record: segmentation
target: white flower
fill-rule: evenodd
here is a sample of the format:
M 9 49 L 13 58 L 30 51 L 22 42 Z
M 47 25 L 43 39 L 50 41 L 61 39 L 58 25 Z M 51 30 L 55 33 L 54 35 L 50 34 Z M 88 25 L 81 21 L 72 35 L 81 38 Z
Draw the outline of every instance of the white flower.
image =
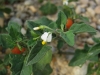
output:
M 41 28 L 39 27 L 34 27 L 33 30 L 39 30 Z
M 52 38 L 52 33 L 50 32 L 44 32 L 44 34 L 42 34 L 41 39 L 43 40 L 42 43 L 43 45 L 47 43 L 45 42 L 51 42 Z
M 26 30 L 23 28 L 21 28 L 21 32 L 24 36 L 26 34 Z
M 63 5 L 68 5 L 68 0 L 63 0 Z

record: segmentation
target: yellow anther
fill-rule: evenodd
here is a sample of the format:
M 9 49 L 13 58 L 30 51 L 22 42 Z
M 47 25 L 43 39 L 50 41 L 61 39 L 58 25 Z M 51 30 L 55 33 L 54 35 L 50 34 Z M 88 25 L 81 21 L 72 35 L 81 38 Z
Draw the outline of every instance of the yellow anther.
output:
M 44 41 L 42 41 L 42 45 L 45 45 L 47 43 Z

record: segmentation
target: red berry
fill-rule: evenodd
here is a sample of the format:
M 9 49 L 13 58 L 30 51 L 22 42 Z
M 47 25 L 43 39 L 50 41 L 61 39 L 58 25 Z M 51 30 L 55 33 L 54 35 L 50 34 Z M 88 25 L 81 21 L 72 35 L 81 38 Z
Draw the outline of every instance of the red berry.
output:
M 73 20 L 69 18 L 67 19 L 66 28 L 68 29 L 72 26 L 73 22 Z
M 17 46 L 13 48 L 12 51 L 13 54 L 21 54 L 27 49 L 24 48 L 23 47 L 21 51 Z

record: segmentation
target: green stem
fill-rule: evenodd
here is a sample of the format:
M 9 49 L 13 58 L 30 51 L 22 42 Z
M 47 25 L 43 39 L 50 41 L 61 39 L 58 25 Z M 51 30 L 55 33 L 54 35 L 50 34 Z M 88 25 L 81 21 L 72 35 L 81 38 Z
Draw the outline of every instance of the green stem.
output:
M 29 57 L 35 45 L 33 45 L 30 51 L 30 48 L 28 46 L 29 52 L 29 53 L 26 58 L 26 62 L 25 60 L 26 64 L 27 64 Z

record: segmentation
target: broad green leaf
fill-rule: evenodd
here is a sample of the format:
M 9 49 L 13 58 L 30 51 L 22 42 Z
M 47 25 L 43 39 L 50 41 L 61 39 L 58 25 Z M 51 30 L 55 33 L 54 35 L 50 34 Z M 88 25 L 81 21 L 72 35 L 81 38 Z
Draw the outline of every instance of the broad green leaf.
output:
M 73 2 L 74 1 L 74 2 L 79 0 L 69 0 L 67 1 L 69 2 Z
M 36 68 L 35 69 L 33 65 L 33 71 L 34 75 L 50 75 L 52 73 L 52 69 L 48 63 L 43 70 L 41 70 Z
M 100 43 L 100 38 L 92 38 L 96 43 Z
M 62 23 L 64 25 L 65 25 L 67 20 L 67 18 L 63 11 L 60 11 L 58 14 L 58 18 L 56 22 L 58 26 L 58 28 L 61 28 Z
M 83 64 L 87 61 L 86 60 L 94 61 L 94 62 L 98 61 L 98 55 L 100 52 L 100 43 L 97 44 L 87 50 L 86 49 L 80 50 L 76 50 L 75 54 L 71 61 L 70 61 L 69 65 L 74 66 L 78 66 Z
M 2 70 L 0 66 L 0 68 L 0 75 L 7 75 L 7 69 L 3 67 Z
M 6 7 L 3 9 L 3 13 L 4 12 L 8 14 L 10 14 L 11 10 L 10 8 Z
M 56 5 L 49 2 L 47 2 L 47 3 L 41 6 L 40 8 L 41 12 L 45 15 L 49 15 L 54 14 L 57 12 L 57 8 Z
M 34 26 L 35 27 L 41 26 L 33 21 L 28 21 L 30 20 L 26 21 L 27 25 L 28 28 L 32 30 L 33 30 Z
M 60 36 L 61 37 L 62 37 L 67 44 L 71 46 L 75 45 L 74 44 L 74 36 L 75 36 L 72 31 L 63 32 L 59 30 Z
M 89 19 L 88 18 L 83 16 L 79 16 L 79 18 L 82 22 L 87 23 L 89 23 Z
M 37 45 L 40 50 L 40 48 L 37 44 L 37 41 L 31 42 L 30 43 L 30 39 L 27 44 L 29 48 L 31 47 L 31 50 L 30 48 L 29 52 L 25 61 L 27 63 L 29 61 L 33 59 L 36 54 L 33 53 L 36 53 L 38 52 Z
M 8 34 L 0 34 L 1 44 L 4 48 L 13 48 L 15 45 L 15 43 L 12 39 Z
M 93 70 L 93 68 L 95 64 L 96 63 L 90 63 L 88 66 L 87 75 L 92 75 L 95 71 L 96 73 L 95 67 Z
M 97 62 L 99 60 L 98 55 L 94 55 L 96 56 L 92 56 L 91 58 L 87 59 L 94 62 Z
M 90 57 L 93 57 L 99 54 L 100 52 L 100 43 L 99 43 L 95 45 L 91 48 L 90 49 L 88 53 L 89 58 Z
M 25 57 L 26 56 L 20 55 L 12 55 L 14 54 L 10 55 L 10 60 L 9 58 L 11 66 L 12 75 L 20 75 L 23 65 Z
M 71 29 L 68 29 L 73 31 L 73 33 L 77 33 L 88 32 L 96 32 L 96 30 L 92 27 L 91 26 L 84 23 L 79 24 L 75 23 L 69 28 Z
M 57 45 L 58 50 L 60 50 L 63 46 L 65 43 L 63 40 L 59 39 Z
M 27 42 L 28 47 L 31 47 L 36 45 L 36 42 L 32 39 Z
M 8 23 L 8 27 L 6 29 L 10 34 L 10 29 L 12 28 L 18 32 L 22 31 L 21 30 L 20 24 L 19 26 L 16 22 L 9 21 L 11 22 Z
M 96 72 L 97 75 L 100 75 L 100 67 L 99 66 Z M 100 65 L 100 62 L 99 64 Z
M 32 73 L 32 65 L 28 65 L 30 66 L 23 65 L 23 67 L 21 71 L 20 75 L 31 75 Z
M 41 17 L 41 18 L 35 21 L 34 22 L 40 25 L 49 25 L 52 21 L 47 18 L 48 17 Z
M 52 51 L 50 50 L 48 50 L 44 56 L 40 61 L 35 64 L 36 68 L 41 69 L 39 70 L 43 70 L 46 65 L 49 64 L 52 58 Z
M 38 0 L 39 3 L 41 3 L 45 0 Z
M 52 22 L 47 26 L 55 30 L 57 29 L 57 24 L 54 22 Z
M 83 50 L 76 50 L 74 56 L 70 62 L 69 65 L 72 66 L 82 66 L 86 61 L 88 59 L 87 52 L 86 52 Z
M 12 38 L 13 40 L 18 42 L 22 40 L 21 35 L 21 31 L 20 33 L 21 29 L 20 25 L 16 24 L 18 23 L 13 22 L 9 22 L 8 25 L 8 27 L 6 28 L 9 33 L 9 34 Z
M 67 18 L 73 18 L 73 17 L 75 13 L 74 9 L 73 9 L 71 4 L 71 6 L 67 5 L 69 6 L 65 5 L 63 7 L 64 14 L 65 14 Z
M 28 62 L 28 65 L 34 64 L 40 61 L 45 55 L 48 51 L 48 49 L 49 51 L 51 47 L 47 46 L 43 46 L 42 48 L 33 59 Z

